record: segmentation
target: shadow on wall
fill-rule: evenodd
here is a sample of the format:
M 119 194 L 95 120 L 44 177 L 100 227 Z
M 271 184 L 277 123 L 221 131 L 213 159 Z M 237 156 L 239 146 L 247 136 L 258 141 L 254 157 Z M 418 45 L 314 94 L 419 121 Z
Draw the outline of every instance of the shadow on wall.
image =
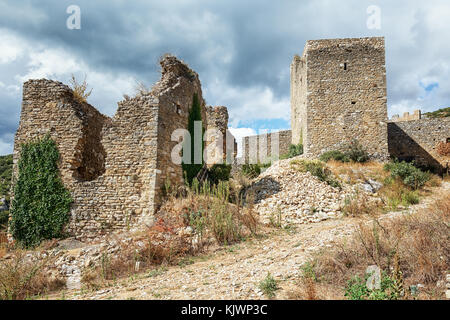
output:
M 390 156 L 396 158 L 400 161 L 405 161 L 409 162 L 414 160 L 417 165 L 422 168 L 433 171 L 434 173 L 443 174 L 449 169 L 445 167 L 438 161 L 426 150 L 406 133 L 406 132 L 395 123 L 388 123 L 388 147 Z

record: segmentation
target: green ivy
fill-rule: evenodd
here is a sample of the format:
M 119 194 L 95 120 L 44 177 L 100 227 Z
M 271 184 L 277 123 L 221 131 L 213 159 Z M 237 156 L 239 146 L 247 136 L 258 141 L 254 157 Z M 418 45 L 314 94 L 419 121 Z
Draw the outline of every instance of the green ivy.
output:
M 11 155 L 7 155 L 5 156 L 0 156 L 0 197 L 5 196 L 7 200 L 9 197 L 10 188 L 12 175 L 13 160 L 13 156 Z
M 188 120 L 188 130 L 190 134 L 191 138 L 191 145 L 186 147 L 191 148 L 191 164 L 182 163 L 182 169 L 187 180 L 187 183 L 192 184 L 193 179 L 197 176 L 198 172 L 202 169 L 203 165 L 203 151 L 204 147 L 203 138 L 204 130 L 202 127 L 202 146 L 201 144 L 202 163 L 198 164 L 194 164 L 194 144 L 195 140 L 194 131 L 194 125 L 195 121 L 202 121 L 201 106 L 199 99 L 197 94 L 195 93 L 193 97 L 193 103 L 189 113 Z
M 69 219 L 69 213 L 72 200 L 69 191 L 66 190 L 59 176 L 59 171 L 57 165 L 59 158 L 59 153 L 55 142 L 48 136 L 41 139 L 22 145 L 22 149 L 18 165 L 18 178 L 14 187 L 14 198 L 12 203 L 10 227 L 13 238 L 22 246 L 27 248 L 39 245 L 43 240 L 63 237 L 63 228 Z

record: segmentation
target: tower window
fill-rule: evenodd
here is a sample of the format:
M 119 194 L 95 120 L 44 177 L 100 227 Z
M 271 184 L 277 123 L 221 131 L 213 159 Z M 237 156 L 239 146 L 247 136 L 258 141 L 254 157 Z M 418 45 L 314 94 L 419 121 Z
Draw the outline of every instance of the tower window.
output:
M 352 101 L 351 104 L 354 105 L 356 104 L 356 101 Z
M 344 63 L 344 70 L 347 70 L 347 63 Z

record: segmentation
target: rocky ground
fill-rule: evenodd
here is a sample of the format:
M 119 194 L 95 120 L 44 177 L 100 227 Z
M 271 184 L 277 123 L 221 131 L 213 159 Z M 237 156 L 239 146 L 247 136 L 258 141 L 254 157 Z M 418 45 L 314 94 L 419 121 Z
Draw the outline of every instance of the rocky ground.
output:
M 358 190 L 371 196 L 382 184 L 374 180 L 364 181 L 355 184 L 341 183 L 341 188 L 333 187 L 322 181 L 308 172 L 301 172 L 291 165 L 292 161 L 300 160 L 303 156 L 299 156 L 295 158 L 277 161 L 258 177 L 251 188 L 256 194 L 256 204 L 255 209 L 259 214 L 261 222 L 266 223 L 277 221 L 281 212 L 283 222 L 291 224 L 298 224 L 316 222 L 342 216 L 342 210 L 346 199 L 352 198 Z M 334 177 L 340 181 L 343 177 Z
M 310 258 L 312 253 L 323 248 L 329 247 L 344 237 L 351 235 L 357 225 L 363 221 L 370 222 L 370 217 L 355 218 L 347 217 L 338 217 L 331 215 L 328 219 L 318 223 L 282 224 L 281 228 L 263 228 L 258 237 L 236 245 L 217 249 L 204 255 L 189 259 L 178 266 L 162 267 L 128 278 L 112 282 L 108 287 L 98 290 L 91 291 L 85 290 L 68 290 L 43 298 L 58 299 L 261 299 L 265 298 L 263 294 L 258 287 L 259 282 L 270 272 L 278 282 L 280 288 L 276 294 L 276 299 L 285 299 L 289 297 L 291 292 L 296 290 L 296 283 L 300 274 L 300 267 Z M 444 182 L 437 193 L 422 200 L 420 204 L 413 206 L 406 210 L 384 214 L 380 219 L 390 219 L 406 214 L 410 214 L 432 203 L 434 197 L 450 194 L 450 182 Z M 331 291 L 320 298 L 342 298 L 339 294 Z M 311 194 L 311 200 L 315 196 L 319 199 L 330 199 L 325 192 L 317 195 Z M 332 195 L 331 199 L 341 199 L 341 195 Z M 269 176 L 271 171 L 267 171 L 264 176 Z

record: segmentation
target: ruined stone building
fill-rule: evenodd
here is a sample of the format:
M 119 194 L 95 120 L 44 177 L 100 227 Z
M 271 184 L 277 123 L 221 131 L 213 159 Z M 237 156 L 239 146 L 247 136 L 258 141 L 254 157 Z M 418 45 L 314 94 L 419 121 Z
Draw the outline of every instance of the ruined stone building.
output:
M 280 155 L 286 150 L 286 137 L 291 136 L 291 144 L 303 143 L 305 157 L 318 157 L 324 152 L 338 149 L 356 139 L 367 150 L 372 159 L 386 160 L 390 157 L 395 157 L 401 160 L 414 160 L 423 165 L 441 171 L 448 167 L 449 160 L 448 155 L 442 155 L 437 152 L 439 144 L 450 143 L 450 129 L 449 118 L 439 119 L 421 119 L 420 110 L 411 115 L 406 112 L 403 117 L 395 116 L 389 122 L 387 114 L 387 99 L 384 37 L 369 38 L 311 40 L 306 43 L 302 56 L 295 56 L 290 66 L 291 78 L 291 133 L 284 132 L 281 140 Z M 247 162 L 265 152 L 264 147 L 258 142 L 267 140 L 264 135 L 243 138 L 243 160 Z
M 17 177 L 17 166 L 20 155 L 21 144 L 49 134 L 55 140 L 61 156 L 59 166 L 63 182 L 71 193 L 74 200 L 70 220 L 66 228 L 67 232 L 79 239 L 92 239 L 115 230 L 130 230 L 152 224 L 154 212 L 161 203 L 164 183 L 168 180 L 173 187 L 184 184 L 181 165 L 172 162 L 171 153 L 179 141 L 172 141 L 172 133 L 177 129 L 187 129 L 189 111 L 193 102 L 193 97 L 196 93 L 201 103 L 204 129 L 216 128 L 225 135 L 227 131 L 228 114 L 225 107 L 207 108 L 203 99 L 201 85 L 198 75 L 182 62 L 171 55 L 161 60 L 162 75 L 151 91 L 119 102 L 116 114 L 111 118 L 104 115 L 87 103 L 78 101 L 69 87 L 59 82 L 48 80 L 30 80 L 24 83 L 22 109 L 20 123 L 15 137 L 14 154 L 14 177 Z

